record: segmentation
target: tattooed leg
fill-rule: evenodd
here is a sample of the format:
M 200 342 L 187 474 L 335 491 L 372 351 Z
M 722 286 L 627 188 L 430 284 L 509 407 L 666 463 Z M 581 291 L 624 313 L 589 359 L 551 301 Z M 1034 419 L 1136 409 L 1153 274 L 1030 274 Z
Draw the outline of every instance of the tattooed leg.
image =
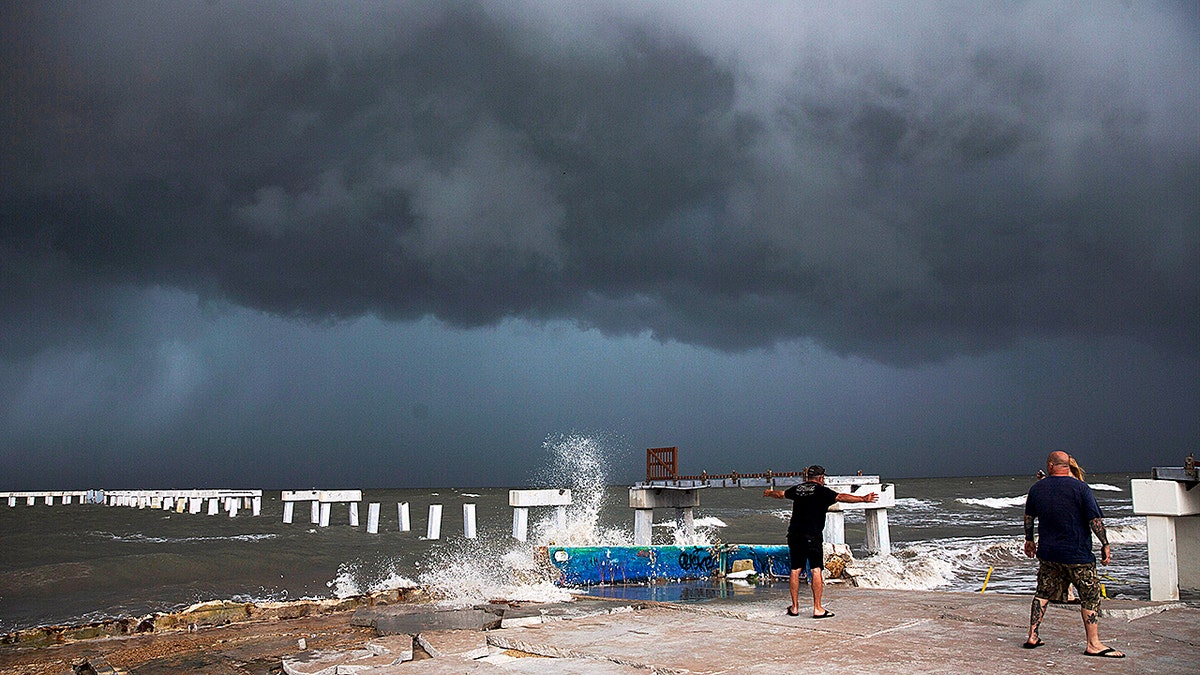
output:
M 1038 642 L 1040 639 L 1038 631 L 1041 622 L 1044 617 L 1048 600 L 1044 600 L 1034 597 L 1031 605 L 1030 622 L 1030 628 L 1027 641 L 1031 643 Z

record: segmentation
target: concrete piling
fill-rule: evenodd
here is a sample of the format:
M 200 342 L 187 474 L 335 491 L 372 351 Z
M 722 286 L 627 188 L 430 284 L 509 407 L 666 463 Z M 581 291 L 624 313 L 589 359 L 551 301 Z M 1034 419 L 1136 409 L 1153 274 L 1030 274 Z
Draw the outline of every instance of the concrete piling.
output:
M 1155 468 L 1152 479 L 1135 479 L 1131 481 L 1134 514 L 1146 516 L 1147 546 L 1150 583 L 1150 600 L 1155 601 L 1174 601 L 1180 599 L 1180 589 L 1200 590 L 1200 490 L 1195 490 L 1194 474 Z
M 410 525 L 409 506 L 408 502 L 400 502 L 398 505 L 398 510 L 399 530 L 402 532 L 407 532 L 411 530 Z
M 367 531 L 370 534 L 377 534 L 379 526 L 380 503 L 370 503 L 368 506 Z
M 464 537 L 468 539 L 476 539 L 476 505 L 472 503 L 464 503 L 463 507 Z
M 438 540 L 440 537 L 442 511 L 442 505 L 438 504 L 433 504 L 429 506 L 427 530 L 426 538 L 430 540 Z

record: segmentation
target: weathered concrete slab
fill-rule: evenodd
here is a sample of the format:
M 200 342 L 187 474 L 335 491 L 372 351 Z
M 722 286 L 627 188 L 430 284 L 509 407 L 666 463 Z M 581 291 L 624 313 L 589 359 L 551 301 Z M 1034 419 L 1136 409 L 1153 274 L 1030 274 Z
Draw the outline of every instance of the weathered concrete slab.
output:
M 413 639 L 412 635 L 391 635 L 374 638 L 363 645 L 365 649 L 375 654 L 383 656 L 390 656 L 401 662 L 411 661 L 414 657 Z
M 410 635 L 373 638 L 366 642 L 361 649 L 343 650 L 321 650 L 305 651 L 282 659 L 282 669 L 288 675 L 341 675 L 353 673 L 360 673 L 372 675 L 385 675 L 384 667 L 396 666 L 413 659 L 413 640 Z
M 501 624 L 501 616 L 494 612 L 477 609 L 456 609 L 419 612 L 383 613 L 376 615 L 373 625 L 379 635 L 391 635 L 402 634 L 415 635 L 423 632 L 443 630 L 472 630 L 479 631 L 499 628 Z
M 485 633 L 480 631 L 448 630 L 425 631 L 419 634 L 416 639 L 419 645 L 431 656 L 435 658 L 441 658 L 451 656 L 472 660 L 488 656 L 489 648 Z

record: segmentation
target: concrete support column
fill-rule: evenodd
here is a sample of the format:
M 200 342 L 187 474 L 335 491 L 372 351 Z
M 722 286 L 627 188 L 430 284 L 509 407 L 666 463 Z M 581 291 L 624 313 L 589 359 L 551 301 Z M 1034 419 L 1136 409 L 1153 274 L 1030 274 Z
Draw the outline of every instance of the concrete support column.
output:
M 890 555 L 890 536 L 887 513 L 887 509 L 867 509 L 865 513 L 866 521 L 866 537 L 865 548 L 869 552 L 885 556 Z
M 319 503 L 319 516 L 318 523 L 320 527 L 327 527 L 329 526 L 331 510 L 331 503 L 325 502 L 323 503 Z
M 1155 516 L 1146 516 L 1151 595 L 1151 601 L 1179 601 L 1179 577 L 1175 517 Z
M 529 509 L 524 507 L 519 507 L 513 509 L 513 524 L 512 535 L 516 540 L 524 542 L 527 541 L 528 531 L 528 517 Z
M 367 532 L 370 534 L 377 534 L 379 525 L 380 503 L 369 503 L 368 508 L 368 513 Z
M 321 506 L 320 502 L 315 500 L 311 503 L 310 524 L 319 524 L 321 520 Z
M 476 505 L 472 503 L 464 503 L 463 508 L 464 537 L 468 539 L 476 539 Z
M 560 505 L 556 507 L 556 526 L 560 531 L 566 529 L 566 506 Z
M 261 515 L 261 510 L 262 500 L 261 496 L 257 496 L 252 499 L 252 515 L 257 516 Z
M 288 501 L 283 504 L 283 523 L 290 524 L 293 522 L 295 502 Z
M 690 507 L 685 508 L 679 508 L 675 509 L 675 522 L 677 530 L 682 530 L 688 542 L 692 541 L 695 533 L 694 522 L 694 509 Z
M 438 504 L 433 504 L 429 506 L 428 516 L 427 531 L 426 538 L 430 540 L 436 540 L 440 539 L 440 535 L 442 512 L 442 505 Z
M 207 515 L 212 516 L 217 515 L 219 508 L 219 499 L 215 497 L 209 499 Z
M 349 502 L 349 526 L 357 528 L 359 525 L 358 502 Z
M 1134 479 L 1131 483 L 1134 513 L 1147 516 L 1147 543 L 1151 590 L 1149 598 L 1153 601 L 1179 600 L 1181 588 L 1200 591 L 1200 489 L 1189 489 L 1186 480 Z
M 634 546 L 647 546 L 651 545 L 652 537 L 653 509 L 639 509 L 634 510 Z
M 398 505 L 398 509 L 399 531 L 404 532 L 410 531 L 410 523 L 409 504 L 406 502 L 400 502 Z
M 825 526 L 823 530 L 823 538 L 826 543 L 841 544 L 845 544 L 844 515 L 841 511 L 829 511 L 826 515 L 825 522 Z

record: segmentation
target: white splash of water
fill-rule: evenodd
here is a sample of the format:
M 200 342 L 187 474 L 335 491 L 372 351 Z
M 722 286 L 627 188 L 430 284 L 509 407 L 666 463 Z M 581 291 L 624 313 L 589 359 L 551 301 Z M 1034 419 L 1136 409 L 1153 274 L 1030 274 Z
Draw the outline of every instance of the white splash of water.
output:
M 417 582 L 399 573 L 390 565 L 381 570 L 369 569 L 359 562 L 340 564 L 337 576 L 326 584 L 333 596 L 340 599 L 397 589 L 415 588 L 419 586 Z
M 997 509 L 1010 508 L 1018 506 L 1024 506 L 1026 499 L 1025 495 L 1011 497 L 968 498 L 958 498 L 954 501 L 965 504 Z
M 529 515 L 539 519 L 530 525 L 530 543 L 517 542 L 507 537 L 456 541 L 431 553 L 417 580 L 442 605 L 463 606 L 492 601 L 519 602 L 555 602 L 572 599 L 572 591 L 554 586 L 551 571 L 537 562 L 534 551 L 539 546 L 554 545 L 577 546 L 630 544 L 631 535 L 619 530 L 605 530 L 599 526 L 606 488 L 606 467 L 612 454 L 620 449 L 605 435 L 564 434 L 546 439 L 542 447 L 550 454 L 549 461 L 534 479 L 536 485 L 546 488 L 569 488 L 572 492 L 572 504 L 565 509 L 565 517 L 561 523 L 555 509 L 539 509 Z
M 586 435 L 573 433 L 546 438 L 542 448 L 551 454 L 550 461 L 542 470 L 536 481 L 548 488 L 569 488 L 572 492 L 572 504 L 566 508 L 565 522 L 560 523 L 556 513 L 546 513 L 531 527 L 533 540 L 538 544 L 567 546 L 630 545 L 633 541 L 630 533 L 617 529 L 605 529 L 599 526 L 607 482 L 606 466 L 611 459 L 610 455 L 619 452 L 619 445 L 606 435 Z
M 465 606 L 491 601 L 512 602 L 558 602 L 570 600 L 573 594 L 568 590 L 555 586 L 544 569 L 537 565 L 528 546 L 520 545 L 505 551 L 500 551 L 485 544 L 476 543 L 462 547 L 449 558 L 452 562 L 441 564 L 435 562 L 428 571 L 421 574 L 419 580 L 442 605 Z
M 855 579 L 859 586 L 912 590 L 927 590 L 950 587 L 961 588 L 965 584 L 973 583 L 976 576 L 993 565 L 1017 562 L 1024 558 L 1022 539 L 1005 537 L 985 539 L 950 539 L 921 542 L 897 547 L 892 556 L 872 556 L 856 561 L 855 565 L 862 574 Z
M 1147 543 L 1146 523 L 1143 517 L 1128 519 L 1122 519 L 1128 522 L 1120 522 L 1106 526 L 1108 540 L 1112 543 Z

